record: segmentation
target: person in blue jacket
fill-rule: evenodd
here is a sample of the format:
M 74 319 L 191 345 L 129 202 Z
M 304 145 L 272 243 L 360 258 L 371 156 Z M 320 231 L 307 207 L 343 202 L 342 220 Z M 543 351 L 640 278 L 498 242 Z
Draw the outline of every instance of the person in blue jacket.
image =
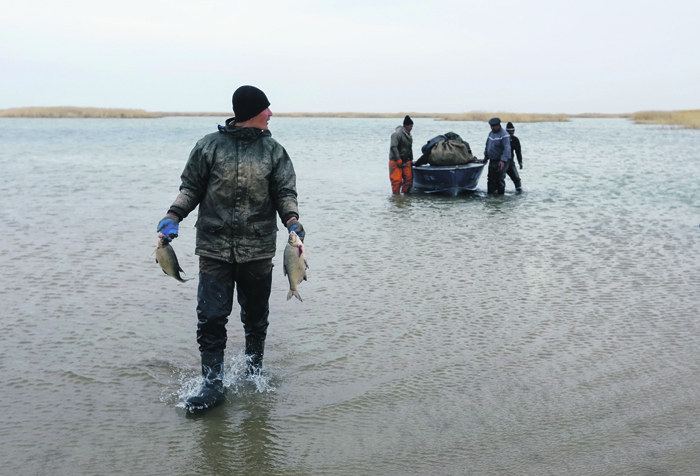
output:
M 510 136 L 501 126 L 501 121 L 497 116 L 489 120 L 491 130 L 487 139 L 484 154 L 484 160 L 489 162 L 487 185 L 488 193 L 490 194 L 497 193 L 501 196 L 505 191 L 505 174 L 508 169 L 511 156 Z

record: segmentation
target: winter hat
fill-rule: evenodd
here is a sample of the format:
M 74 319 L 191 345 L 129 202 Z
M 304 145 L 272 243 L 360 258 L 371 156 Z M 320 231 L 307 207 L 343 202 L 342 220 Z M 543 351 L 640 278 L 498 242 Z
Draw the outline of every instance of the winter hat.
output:
M 495 125 L 499 125 L 501 122 L 500 118 L 496 117 L 494 117 L 488 121 L 489 125 L 493 126 Z
M 253 86 L 246 85 L 238 88 L 234 93 L 232 99 L 233 110 L 236 122 L 244 122 L 256 116 L 268 108 L 270 103 L 263 91 Z
M 514 124 L 513 126 L 512 122 L 508 122 L 506 128 L 507 131 L 514 130 Z
M 405 126 L 409 125 L 413 125 L 413 122 L 411 118 L 407 115 L 406 115 L 403 121 L 403 125 Z

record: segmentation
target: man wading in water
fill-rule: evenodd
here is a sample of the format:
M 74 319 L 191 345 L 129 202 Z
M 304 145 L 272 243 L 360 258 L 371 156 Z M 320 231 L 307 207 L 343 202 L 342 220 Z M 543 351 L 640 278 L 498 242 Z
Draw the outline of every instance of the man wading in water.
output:
M 514 159 L 516 156 L 519 164 L 519 168 L 522 169 L 523 165 L 522 155 L 520 141 L 514 134 L 515 130 L 512 122 L 508 122 L 506 126 L 506 132 L 510 135 L 511 153 L 511 159 L 506 173 L 510 177 L 514 184 L 517 192 L 522 192 L 522 183 L 517 168 L 516 168 Z
M 192 410 L 213 407 L 224 402 L 224 353 L 227 339 L 226 324 L 232 311 L 234 290 L 236 286 L 241 319 L 245 333 L 245 349 L 248 375 L 260 374 L 268 323 L 270 293 L 277 232 L 276 214 L 289 231 L 294 231 L 303 239 L 305 230 L 299 222 L 295 172 L 290 158 L 284 148 L 272 137 L 267 125 L 272 115 L 266 95 L 259 89 L 252 86 L 242 86 L 235 91 L 232 98 L 234 117 L 227 120 L 225 126 L 219 126 L 219 131 L 205 136 L 194 146 L 181 177 L 180 193 L 156 229 L 171 239 L 177 237 L 179 223 L 199 205 L 195 254 L 199 256 L 200 269 L 197 299 L 197 341 L 200 349 L 203 384 L 197 395 L 187 400 L 187 409 Z
M 505 191 L 505 175 L 508 167 L 511 154 L 510 145 L 510 136 L 502 129 L 500 119 L 496 117 L 489 120 L 491 131 L 488 136 L 484 153 L 484 160 L 489 162 L 487 185 L 487 190 L 489 194 L 496 193 L 503 195 Z
M 410 117 L 406 114 L 402 126 L 398 126 L 395 131 L 391 136 L 389 165 L 390 179 L 393 194 L 409 193 L 412 187 L 413 182 L 412 167 L 413 163 L 412 140 L 411 131 L 413 126 L 413 122 Z

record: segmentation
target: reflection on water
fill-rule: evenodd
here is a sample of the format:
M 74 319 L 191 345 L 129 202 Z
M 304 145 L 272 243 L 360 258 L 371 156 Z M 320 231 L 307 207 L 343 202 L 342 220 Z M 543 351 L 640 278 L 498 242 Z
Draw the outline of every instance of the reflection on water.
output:
M 201 414 L 188 414 L 187 418 L 197 427 L 198 434 L 196 438 L 198 453 L 194 467 L 197 473 L 206 474 L 229 474 L 233 475 L 264 474 L 289 474 L 282 471 L 283 467 L 280 463 L 283 453 L 277 445 L 276 430 L 269 420 L 270 411 L 275 405 L 275 393 L 262 395 L 250 395 L 243 401 L 234 401 Z
M 155 225 L 176 195 L 180 172 L 192 145 L 223 118 L 171 118 L 155 120 L 0 120 L 1 265 L 6 279 L 0 291 L 3 306 L 0 386 L 6 394 L 0 405 L 7 420 L 0 436 L 0 463 L 7 474 L 182 474 L 444 474 L 517 475 L 693 474 L 700 464 L 696 441 L 700 423 L 699 301 L 694 292 L 700 284 L 700 214 L 698 133 L 635 125 L 621 119 L 518 125 L 524 155 L 523 194 L 516 194 L 509 179 L 505 196 L 486 196 L 484 173 L 477 193 L 457 196 L 391 196 L 386 161 L 393 119 L 273 119 L 272 132 L 294 158 L 310 268 L 303 303 L 285 300 L 288 287 L 280 268 L 284 237 L 279 235 L 263 378 L 250 381 L 243 374 L 243 330 L 234 313 L 229 322 L 227 403 L 201 415 L 186 414 L 181 403 L 198 388 L 200 370 L 195 334 L 196 281 L 182 284 L 164 276 L 154 261 Z M 452 129 L 478 149 L 489 129 L 483 124 L 418 120 L 413 131 L 416 145 Z M 183 269 L 195 269 L 193 215 L 183 222 L 175 245 Z M 682 168 L 656 160 L 660 156 L 677 158 Z

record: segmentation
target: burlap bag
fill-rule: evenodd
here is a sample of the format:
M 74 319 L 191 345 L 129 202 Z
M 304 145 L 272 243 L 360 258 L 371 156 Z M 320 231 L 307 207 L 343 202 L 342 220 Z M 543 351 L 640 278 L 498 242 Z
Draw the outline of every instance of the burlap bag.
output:
M 458 140 L 445 140 L 437 143 L 432 149 L 430 153 L 429 163 L 433 166 L 446 166 L 463 165 L 477 160 L 462 141 Z

